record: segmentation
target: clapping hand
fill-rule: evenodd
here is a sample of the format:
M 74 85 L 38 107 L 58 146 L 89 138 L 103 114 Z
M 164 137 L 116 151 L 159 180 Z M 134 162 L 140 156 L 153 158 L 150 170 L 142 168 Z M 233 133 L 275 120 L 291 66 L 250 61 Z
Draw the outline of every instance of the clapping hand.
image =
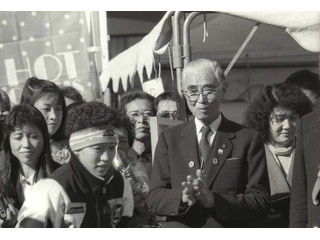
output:
M 190 175 L 187 176 L 187 181 L 183 181 L 182 184 L 183 189 L 182 192 L 182 201 L 183 203 L 187 203 L 189 207 L 193 205 L 197 202 L 197 199 L 196 199 L 192 184 L 193 182 L 193 177 Z
M 197 178 L 195 179 L 193 179 L 192 185 L 195 195 L 197 199 L 204 208 L 212 208 L 214 205 L 214 199 L 213 194 L 210 190 L 205 181 L 202 175 L 202 173 L 200 169 L 199 168 L 196 172 Z

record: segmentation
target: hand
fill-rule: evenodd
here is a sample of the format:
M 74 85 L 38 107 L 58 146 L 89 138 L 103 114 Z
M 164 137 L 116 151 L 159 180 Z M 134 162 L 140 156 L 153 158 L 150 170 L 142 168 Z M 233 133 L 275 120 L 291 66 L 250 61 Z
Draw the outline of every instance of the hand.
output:
M 11 228 L 15 227 L 15 226 L 17 222 L 18 211 L 12 204 L 8 204 L 8 208 L 6 210 L 7 217 L 5 221 L 2 223 L 2 227 L 7 228 Z
M 214 199 L 213 194 L 210 190 L 205 181 L 203 178 L 202 173 L 200 169 L 199 168 L 196 172 L 197 178 L 193 180 L 192 184 L 194 192 L 196 197 L 199 201 L 201 205 L 205 208 L 212 208 L 214 205 Z
M 182 184 L 183 189 L 182 192 L 182 201 L 183 203 L 187 203 L 189 207 L 193 205 L 197 202 L 192 185 L 193 180 L 192 176 L 188 175 L 187 177 L 187 181 L 183 181 Z

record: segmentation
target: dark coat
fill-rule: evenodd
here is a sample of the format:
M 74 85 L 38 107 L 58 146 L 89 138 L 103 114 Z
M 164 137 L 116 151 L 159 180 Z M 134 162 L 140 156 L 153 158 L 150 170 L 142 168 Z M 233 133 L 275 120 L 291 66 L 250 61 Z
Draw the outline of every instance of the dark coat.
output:
M 114 201 L 123 197 L 124 185 L 123 178 L 120 173 L 112 168 L 108 172 L 104 181 L 92 175 L 79 161 L 74 155 L 69 162 L 53 173 L 50 177 L 58 182 L 63 188 L 73 203 L 86 203 L 86 210 L 84 218 L 81 224 L 81 228 L 112 227 L 114 227 L 112 216 L 113 209 L 111 209 L 108 203 L 110 201 Z M 123 218 L 120 223 L 118 223 L 117 227 L 123 227 L 127 219 Z
M 216 136 L 204 165 L 204 172 L 207 184 L 213 193 L 215 202 L 215 206 L 211 209 L 203 209 L 198 202 L 182 215 L 179 211 L 182 197 L 182 189 L 181 182 L 186 180 L 187 174 L 196 177 L 196 171 L 200 166 L 196 128 L 194 120 L 188 122 L 169 129 L 160 134 L 156 149 L 148 199 L 148 203 L 152 211 L 158 215 L 168 216 L 166 221 L 174 221 L 192 227 L 249 227 L 254 220 L 263 218 L 266 214 L 269 204 L 269 187 L 263 142 L 260 137 L 255 131 L 223 118 Z
M 320 109 L 303 117 L 298 128 L 297 141 L 293 171 L 293 180 L 291 193 L 290 212 L 290 227 L 313 227 L 320 226 L 320 206 L 314 204 L 311 197 L 314 185 L 318 175 L 320 164 Z

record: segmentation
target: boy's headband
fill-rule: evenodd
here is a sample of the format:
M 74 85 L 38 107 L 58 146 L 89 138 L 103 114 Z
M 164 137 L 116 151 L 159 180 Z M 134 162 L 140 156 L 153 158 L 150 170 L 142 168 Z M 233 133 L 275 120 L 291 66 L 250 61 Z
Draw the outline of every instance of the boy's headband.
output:
M 110 125 L 106 125 L 104 126 L 88 128 L 72 133 L 70 137 L 69 144 L 72 151 L 80 150 L 87 147 L 98 144 L 103 143 L 117 143 L 118 139 L 115 133 L 116 128 Z

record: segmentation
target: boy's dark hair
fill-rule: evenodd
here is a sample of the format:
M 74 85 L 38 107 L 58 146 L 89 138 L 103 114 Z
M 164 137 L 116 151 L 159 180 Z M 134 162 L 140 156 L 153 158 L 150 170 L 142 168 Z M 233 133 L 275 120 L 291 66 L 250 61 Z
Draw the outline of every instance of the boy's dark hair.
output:
M 163 101 L 164 100 L 169 100 L 173 101 L 178 102 L 178 100 L 177 95 L 173 92 L 164 92 L 162 93 L 156 97 L 155 102 L 155 109 L 158 110 L 158 106 L 159 102 Z
M 109 107 L 102 103 L 98 102 L 86 102 L 74 108 L 70 111 L 70 115 L 68 116 L 67 131 L 70 134 L 88 128 L 93 127 L 97 127 L 107 125 L 111 125 L 117 128 L 124 127 L 123 115 L 118 111 Z
M 305 70 L 300 70 L 293 73 L 289 75 L 289 76 L 284 82 L 298 87 L 302 89 L 309 90 L 315 93 L 317 94 L 315 95 L 320 95 L 320 78 L 318 74 L 308 70 L 304 69 Z
M 61 90 L 64 96 L 77 102 L 84 102 L 84 100 L 82 96 L 79 91 L 74 88 L 75 87 L 67 86 L 63 86 L 62 85 Z
M 149 101 L 151 104 L 153 109 L 152 110 L 155 114 L 154 103 L 155 98 L 149 94 L 139 89 L 132 89 L 121 95 L 120 102 L 120 106 L 119 108 L 121 112 L 126 113 L 126 105 L 131 102 L 137 99 L 143 99 Z

